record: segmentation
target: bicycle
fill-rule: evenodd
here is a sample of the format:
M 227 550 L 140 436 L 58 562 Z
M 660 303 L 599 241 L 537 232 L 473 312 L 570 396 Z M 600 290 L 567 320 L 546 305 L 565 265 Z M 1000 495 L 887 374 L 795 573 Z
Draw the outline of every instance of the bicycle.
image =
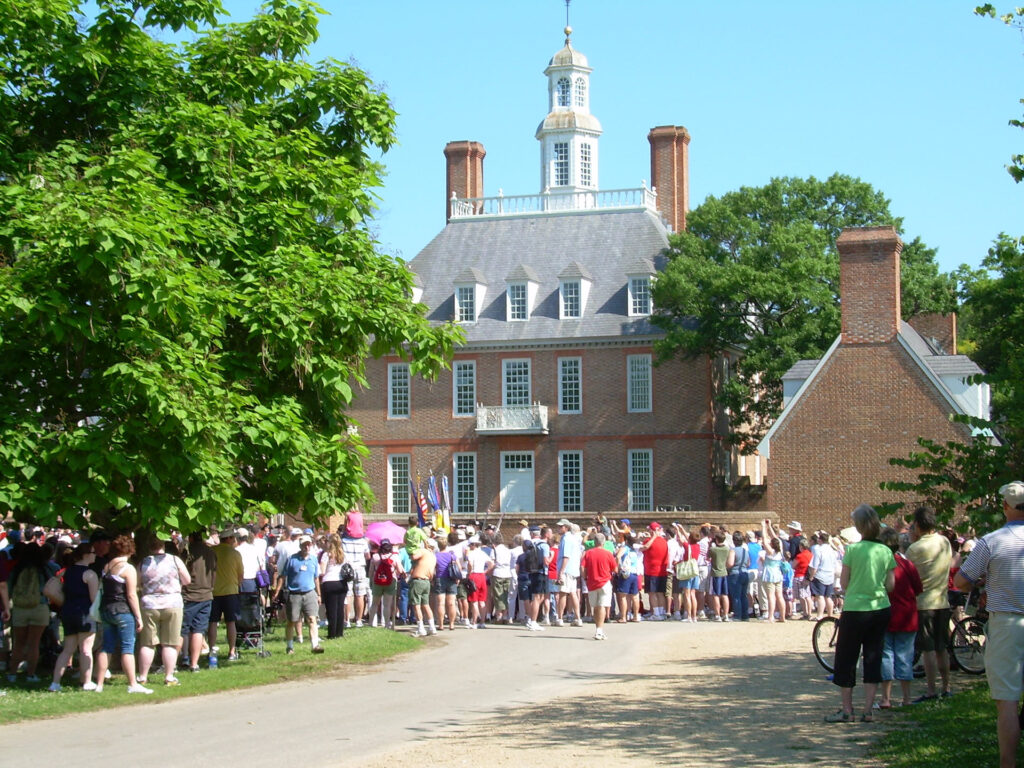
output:
M 985 670 L 984 654 L 987 635 L 988 615 L 984 593 L 978 599 L 976 613 L 959 619 L 954 622 L 949 644 L 949 650 L 953 660 L 960 669 L 969 674 L 982 674 Z M 968 598 L 968 605 L 972 605 L 973 591 Z
M 835 616 L 824 616 L 816 621 L 812 633 L 812 645 L 816 658 L 825 670 L 830 673 L 834 672 L 834 661 L 836 645 L 838 637 L 839 621 Z M 915 649 L 913 664 L 915 677 L 923 677 L 924 673 L 923 668 L 919 664 L 921 651 Z

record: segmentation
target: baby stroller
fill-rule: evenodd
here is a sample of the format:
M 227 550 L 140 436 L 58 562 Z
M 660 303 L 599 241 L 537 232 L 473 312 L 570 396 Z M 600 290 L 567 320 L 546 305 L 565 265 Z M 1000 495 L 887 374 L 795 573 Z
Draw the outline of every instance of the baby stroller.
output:
M 262 596 L 260 592 L 240 593 L 241 611 L 240 619 L 237 623 L 237 641 L 239 649 L 256 649 L 258 658 L 270 655 L 264 649 L 264 613 Z

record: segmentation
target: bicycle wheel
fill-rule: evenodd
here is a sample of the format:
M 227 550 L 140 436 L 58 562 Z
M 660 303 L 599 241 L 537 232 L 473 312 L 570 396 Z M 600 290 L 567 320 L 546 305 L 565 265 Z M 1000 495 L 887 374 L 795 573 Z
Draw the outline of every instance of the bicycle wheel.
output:
M 815 623 L 812 634 L 812 643 L 815 655 L 820 664 L 830 673 L 834 671 L 834 660 L 839 623 L 837 619 L 827 615 Z
M 986 636 L 986 627 L 984 622 L 975 617 L 966 617 L 956 622 L 950 637 L 950 652 L 956 664 L 965 672 L 972 674 L 980 674 L 985 671 L 984 655 Z

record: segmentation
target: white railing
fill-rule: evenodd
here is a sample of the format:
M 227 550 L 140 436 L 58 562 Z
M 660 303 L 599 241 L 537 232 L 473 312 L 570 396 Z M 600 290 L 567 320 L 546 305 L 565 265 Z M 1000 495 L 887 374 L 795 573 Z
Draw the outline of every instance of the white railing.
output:
M 450 203 L 451 218 L 526 216 L 557 212 L 595 210 L 644 210 L 657 211 L 657 194 L 655 188 L 648 188 L 645 181 L 641 188 L 589 191 L 576 191 L 564 192 L 547 190 L 541 194 L 506 196 L 499 191 L 498 197 L 458 198 L 453 193 Z
M 548 434 L 548 407 L 536 403 L 528 406 L 489 406 L 477 405 L 477 424 L 476 429 L 478 433 L 517 433 Z

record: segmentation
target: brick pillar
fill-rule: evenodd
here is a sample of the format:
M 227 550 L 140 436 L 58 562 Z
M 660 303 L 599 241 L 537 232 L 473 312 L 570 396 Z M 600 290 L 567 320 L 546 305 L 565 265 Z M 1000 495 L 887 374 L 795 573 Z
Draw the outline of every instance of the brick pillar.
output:
M 917 314 L 907 321 L 923 337 L 938 346 L 942 353 L 952 355 L 957 354 L 957 317 L 956 313 L 948 314 L 932 313 Z
M 482 143 L 470 141 L 454 141 L 447 144 L 444 150 L 446 161 L 446 182 L 445 219 L 447 224 L 451 216 L 451 201 L 453 193 L 459 198 L 476 198 L 483 197 L 483 159 L 486 153 Z
M 841 330 L 842 344 L 883 343 L 892 341 L 898 332 L 900 320 L 900 255 L 903 245 L 893 226 L 845 229 L 837 240 L 840 262 Z
M 652 129 L 647 136 L 651 147 L 651 184 L 656 188 L 658 209 L 674 232 L 680 232 L 685 229 L 689 195 L 688 184 L 688 145 L 691 137 L 684 126 L 660 126 Z

